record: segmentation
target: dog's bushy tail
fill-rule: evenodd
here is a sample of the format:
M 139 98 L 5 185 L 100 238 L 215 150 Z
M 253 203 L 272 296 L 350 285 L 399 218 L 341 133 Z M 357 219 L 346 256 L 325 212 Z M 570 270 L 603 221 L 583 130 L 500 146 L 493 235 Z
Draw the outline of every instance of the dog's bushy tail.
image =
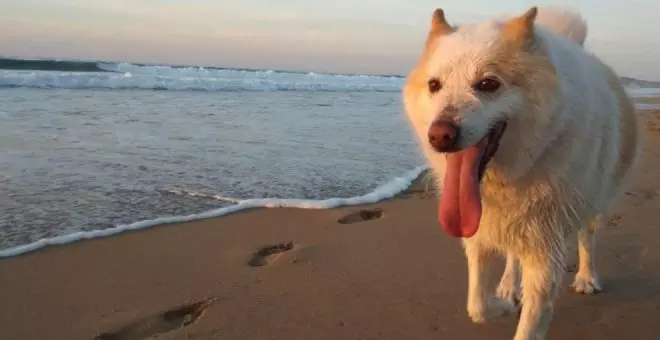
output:
M 537 16 L 535 22 L 538 25 L 544 27 L 556 34 L 563 36 L 576 43 L 583 46 L 587 36 L 587 26 L 586 22 L 579 13 L 568 9 L 548 7 L 539 7 Z

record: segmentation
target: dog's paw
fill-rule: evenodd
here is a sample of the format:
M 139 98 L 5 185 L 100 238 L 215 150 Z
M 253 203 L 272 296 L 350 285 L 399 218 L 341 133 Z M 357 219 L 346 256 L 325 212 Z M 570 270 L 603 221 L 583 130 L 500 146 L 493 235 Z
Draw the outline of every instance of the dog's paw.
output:
M 599 293 L 602 289 L 598 279 L 592 276 L 585 276 L 578 274 L 575 278 L 572 284 L 573 289 L 578 293 L 588 295 Z
M 508 301 L 499 297 L 492 297 L 486 306 L 474 306 L 472 307 L 468 306 L 468 315 L 474 323 L 481 324 L 485 323 L 489 320 L 502 316 L 516 314 L 519 308 L 518 305 L 511 303 Z
M 515 306 L 518 306 L 520 302 L 520 291 L 515 282 L 511 282 L 501 281 L 497 288 L 496 296 L 502 299 Z

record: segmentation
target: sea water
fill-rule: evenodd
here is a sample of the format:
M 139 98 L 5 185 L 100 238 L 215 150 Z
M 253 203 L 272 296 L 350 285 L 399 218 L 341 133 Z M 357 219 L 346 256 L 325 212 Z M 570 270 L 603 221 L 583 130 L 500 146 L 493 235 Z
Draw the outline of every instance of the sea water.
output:
M 51 244 L 59 244 L 167 223 L 221 215 L 246 208 L 262 206 L 293 206 L 316 209 L 379 201 L 404 190 L 424 167 L 408 124 L 403 117 L 400 92 L 404 79 L 396 76 L 344 75 L 191 67 L 155 66 L 118 63 L 0 59 L 0 234 L 0 256 L 16 255 Z M 631 84 L 630 89 L 647 97 L 659 92 Z

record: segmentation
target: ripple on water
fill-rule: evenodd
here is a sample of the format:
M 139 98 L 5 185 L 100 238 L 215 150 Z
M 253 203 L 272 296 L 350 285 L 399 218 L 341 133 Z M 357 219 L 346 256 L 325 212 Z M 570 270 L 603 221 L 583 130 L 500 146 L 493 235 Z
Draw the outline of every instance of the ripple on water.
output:
M 0 248 L 28 243 L 39 239 L 85 230 L 99 229 L 165 216 L 194 214 L 232 204 L 215 196 L 230 198 L 286 198 L 319 199 L 361 195 L 421 164 L 406 123 L 403 119 L 397 93 L 279 92 L 275 93 L 139 91 L 34 89 L 17 88 L 1 90 L 0 141 L 4 151 L 0 155 L 0 204 Z M 170 190 L 207 195 L 168 194 Z

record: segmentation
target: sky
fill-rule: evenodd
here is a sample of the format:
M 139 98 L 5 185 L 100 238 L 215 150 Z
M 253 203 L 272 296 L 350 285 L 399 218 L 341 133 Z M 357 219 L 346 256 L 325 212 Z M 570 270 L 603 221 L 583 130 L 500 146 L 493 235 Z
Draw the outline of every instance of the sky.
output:
M 495 16 L 522 14 L 532 5 L 547 5 L 569 7 L 579 11 L 590 24 L 586 47 L 612 65 L 621 75 L 660 81 L 660 21 L 656 18 L 660 10 L 659 0 L 537 0 L 533 2 L 518 0 L 474 0 L 452 1 L 428 0 L 109 0 L 0 0 L 0 54 L 5 56 L 103 60 L 156 63 L 370 74 L 406 74 L 420 53 L 432 12 L 437 7 L 443 8 L 450 23 L 473 22 Z

